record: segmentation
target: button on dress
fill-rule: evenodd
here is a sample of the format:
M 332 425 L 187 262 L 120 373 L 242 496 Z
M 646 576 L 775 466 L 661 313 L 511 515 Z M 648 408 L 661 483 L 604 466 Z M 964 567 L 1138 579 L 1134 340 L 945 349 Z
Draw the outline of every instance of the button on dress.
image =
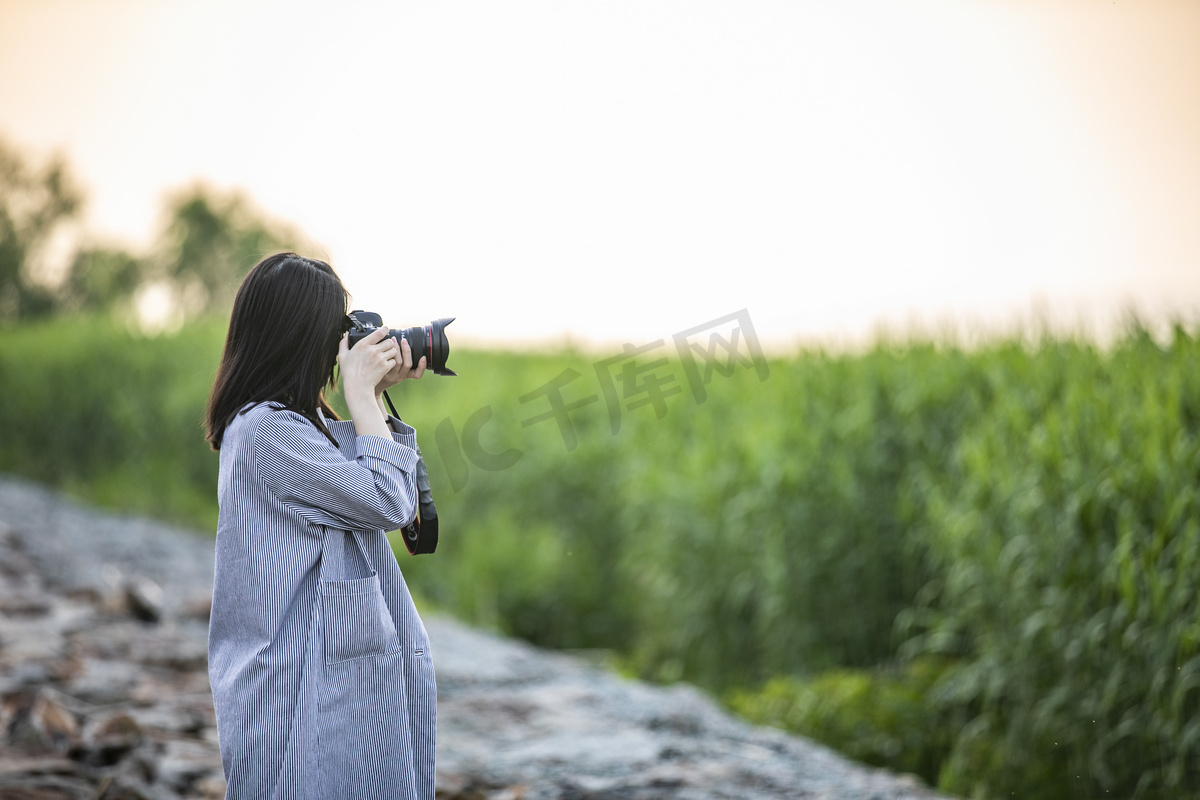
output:
M 305 417 L 266 403 L 249 406 L 227 427 L 221 444 L 214 588 L 209 637 L 209 666 L 228 800 L 385 798 L 434 800 L 436 687 L 428 639 L 384 531 L 400 528 L 413 517 L 418 499 L 413 476 L 417 455 L 414 429 L 392 417 L 393 439 L 356 435 L 352 421 L 325 421 L 337 448 Z

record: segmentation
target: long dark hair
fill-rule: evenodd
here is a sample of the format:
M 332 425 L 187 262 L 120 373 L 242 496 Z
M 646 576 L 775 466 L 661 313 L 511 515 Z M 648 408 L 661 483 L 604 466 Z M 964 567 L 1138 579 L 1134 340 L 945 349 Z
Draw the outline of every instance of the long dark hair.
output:
M 324 397 L 325 387 L 335 387 L 338 346 L 349 297 L 338 276 L 327 263 L 286 252 L 265 257 L 246 275 L 235 298 L 224 351 L 206 411 L 207 438 L 213 450 L 219 450 L 225 430 L 242 408 L 251 402 L 273 402 L 309 419 L 333 444 L 337 443 L 319 417 L 318 409 L 332 419 L 339 419 Z

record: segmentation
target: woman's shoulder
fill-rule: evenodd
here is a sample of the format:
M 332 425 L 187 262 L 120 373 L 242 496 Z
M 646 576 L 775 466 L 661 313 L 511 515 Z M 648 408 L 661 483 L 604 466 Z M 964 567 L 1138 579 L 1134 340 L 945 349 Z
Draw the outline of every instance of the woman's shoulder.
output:
M 264 418 L 287 410 L 280 403 L 269 401 L 256 401 L 245 404 L 234 416 L 230 423 L 231 428 L 236 426 L 243 431 L 253 431 Z
M 314 438 L 326 441 L 314 424 L 302 415 L 276 402 L 267 401 L 246 404 L 238 413 L 227 429 L 226 438 L 232 436 L 237 439 L 252 442 L 266 437 L 270 439 L 285 435 L 289 438 L 308 439 Z

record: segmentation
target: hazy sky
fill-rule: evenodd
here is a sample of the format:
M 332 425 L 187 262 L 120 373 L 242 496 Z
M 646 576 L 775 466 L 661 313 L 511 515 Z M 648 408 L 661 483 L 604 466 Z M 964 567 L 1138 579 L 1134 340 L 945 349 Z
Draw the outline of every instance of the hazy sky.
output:
M 950 320 L 992 324 L 1040 309 L 1064 323 L 1107 320 L 1129 304 L 1153 313 L 1200 311 L 1200 2 L 1013 1 L 878 2 L 570 2 L 337 3 L 151 0 L 0 0 L 0 134 L 37 152 L 65 151 L 89 193 L 89 234 L 143 245 L 152 236 L 163 193 L 200 177 L 218 187 L 241 187 L 267 212 L 298 225 L 325 250 L 360 304 L 398 325 L 456 314 L 459 339 L 534 340 L 567 335 L 594 343 L 645 342 L 746 307 L 761 335 L 775 343 L 860 336 L 879 323 Z

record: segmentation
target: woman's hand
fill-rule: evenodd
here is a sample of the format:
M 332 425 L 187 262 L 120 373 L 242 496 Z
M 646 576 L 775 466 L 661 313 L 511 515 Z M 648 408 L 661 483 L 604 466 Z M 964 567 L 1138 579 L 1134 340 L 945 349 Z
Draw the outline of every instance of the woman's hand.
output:
M 343 390 L 348 406 L 355 400 L 368 399 L 373 406 L 377 384 L 396 367 L 401 358 L 401 354 L 394 338 L 387 337 L 388 329 L 381 326 L 358 342 L 353 348 L 349 348 L 348 335 L 344 335 L 339 343 L 338 362 L 343 384 Z
M 388 328 L 380 327 L 358 342 L 353 349 L 349 347 L 348 335 L 344 335 L 339 343 L 338 363 L 342 378 L 344 398 L 358 435 L 375 435 L 391 439 L 390 431 L 378 407 L 375 391 L 376 386 L 396 365 L 400 358 L 399 349 L 394 338 L 386 337 Z
M 413 365 L 411 349 L 407 339 L 401 338 L 399 344 L 401 359 L 382 379 L 375 387 L 376 396 L 381 395 L 383 391 L 406 379 L 421 379 L 426 367 L 426 357 L 422 356 L 414 369 Z M 390 340 L 395 342 L 395 337 Z

